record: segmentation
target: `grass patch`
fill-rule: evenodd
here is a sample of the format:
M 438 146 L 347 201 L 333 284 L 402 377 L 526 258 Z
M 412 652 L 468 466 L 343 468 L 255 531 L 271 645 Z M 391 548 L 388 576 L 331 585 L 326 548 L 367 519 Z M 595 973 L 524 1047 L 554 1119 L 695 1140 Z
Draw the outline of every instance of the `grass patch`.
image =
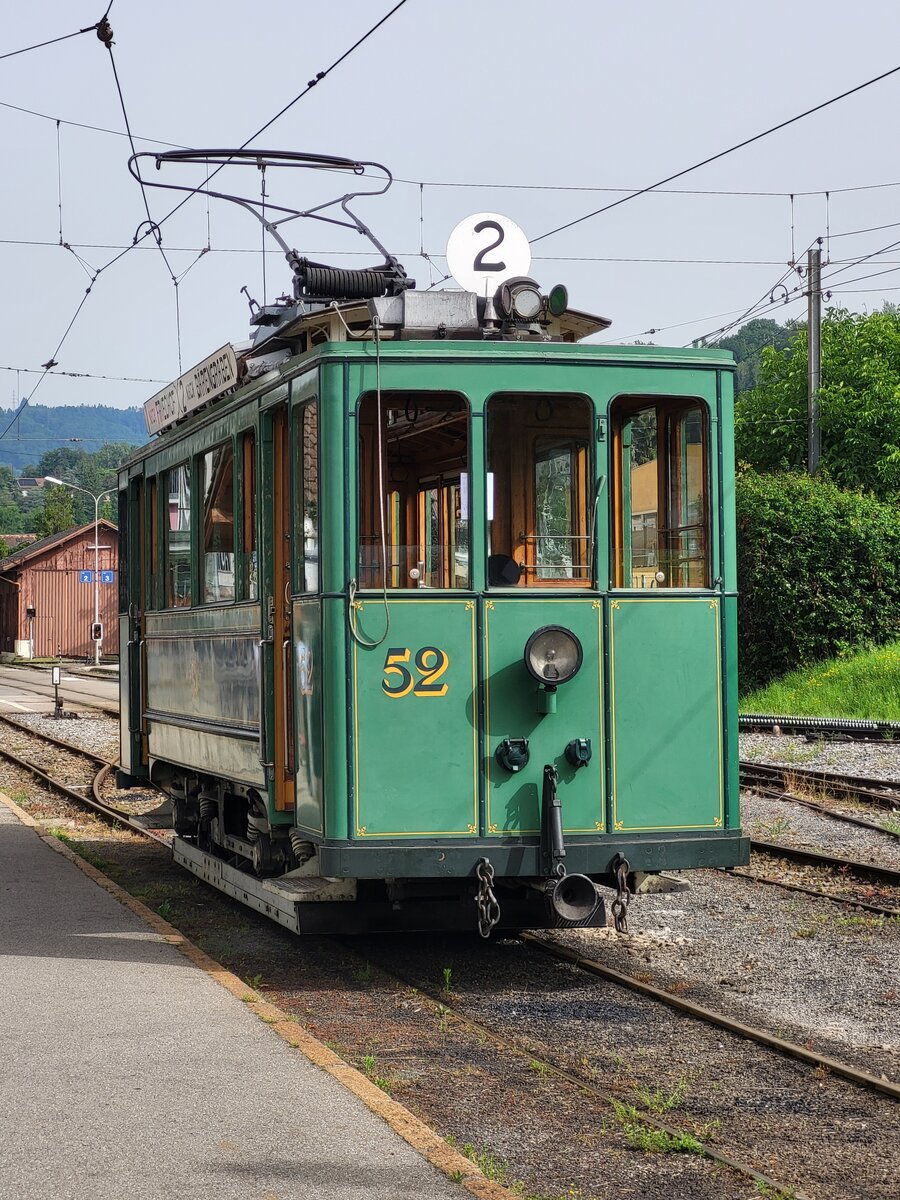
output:
M 511 1180 L 509 1174 L 509 1165 L 496 1157 L 485 1147 L 477 1151 L 472 1143 L 466 1143 L 459 1148 L 461 1153 L 478 1167 L 486 1178 L 507 1188 L 516 1194 L 521 1196 L 524 1191 L 524 1185 L 520 1182 Z
M 110 865 L 100 856 L 91 851 L 77 839 L 72 837 L 68 832 L 58 827 L 50 826 L 47 831 L 71 849 L 76 854 L 98 870 L 107 871 Z
M 612 1103 L 619 1126 L 632 1147 L 646 1153 L 691 1153 L 701 1155 L 705 1154 L 704 1147 L 696 1137 L 687 1133 L 676 1134 L 645 1124 L 636 1108 L 613 1099 Z
M 373 1053 L 362 1055 L 360 1062 L 364 1074 L 377 1086 L 389 1096 L 392 1096 L 397 1083 L 395 1079 L 379 1075 L 377 1071 L 377 1055 Z
M 358 968 L 353 971 L 353 977 L 356 982 L 363 984 L 371 982 L 373 975 L 373 966 L 367 961 L 362 967 Z
M 688 1080 L 682 1077 L 672 1092 L 666 1092 L 659 1088 L 651 1090 L 647 1084 L 641 1084 L 636 1087 L 636 1094 L 647 1111 L 660 1116 L 681 1105 L 687 1092 L 688 1086 Z
M 796 1200 L 796 1192 L 794 1188 L 782 1189 L 777 1189 L 773 1186 L 757 1179 L 755 1187 L 759 1195 L 767 1200 Z
M 740 702 L 740 711 L 801 716 L 843 717 L 900 722 L 900 641 L 849 656 L 834 658 L 807 668 L 796 670 L 764 687 L 743 696 Z

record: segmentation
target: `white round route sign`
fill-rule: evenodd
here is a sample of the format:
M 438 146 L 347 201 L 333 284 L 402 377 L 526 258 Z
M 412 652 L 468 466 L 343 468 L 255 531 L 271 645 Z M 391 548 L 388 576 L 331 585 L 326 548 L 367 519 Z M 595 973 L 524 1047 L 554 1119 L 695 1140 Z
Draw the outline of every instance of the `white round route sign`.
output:
M 510 218 L 494 213 L 478 213 L 465 218 L 453 230 L 448 241 L 446 255 L 450 273 L 462 288 L 482 296 L 492 296 L 499 285 L 507 279 L 528 274 L 531 261 L 530 245 L 524 233 Z

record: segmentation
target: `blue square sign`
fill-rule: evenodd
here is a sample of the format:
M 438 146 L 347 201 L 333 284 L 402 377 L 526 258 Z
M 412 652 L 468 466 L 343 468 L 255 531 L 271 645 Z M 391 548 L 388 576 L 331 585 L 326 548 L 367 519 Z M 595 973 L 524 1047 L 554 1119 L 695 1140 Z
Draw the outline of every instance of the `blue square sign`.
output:
M 100 570 L 100 580 L 101 584 L 112 584 L 115 580 L 115 572 L 112 570 Z
M 80 583 L 93 583 L 93 570 L 80 570 Z

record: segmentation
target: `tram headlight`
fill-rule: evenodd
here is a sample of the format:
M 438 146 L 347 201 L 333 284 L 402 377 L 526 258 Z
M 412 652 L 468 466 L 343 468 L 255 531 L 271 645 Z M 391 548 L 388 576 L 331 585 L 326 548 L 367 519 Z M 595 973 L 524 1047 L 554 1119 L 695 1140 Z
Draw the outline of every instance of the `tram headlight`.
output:
M 526 321 L 534 321 L 540 314 L 544 305 L 544 299 L 541 294 L 539 285 L 534 280 L 527 277 L 515 277 L 503 283 L 498 290 L 495 299 L 505 318 Z
M 564 627 L 556 625 L 549 625 L 537 629 L 529 638 L 525 646 L 524 657 L 525 664 L 531 675 L 548 689 L 553 689 L 573 678 L 582 665 L 583 657 L 582 645 L 576 635 Z

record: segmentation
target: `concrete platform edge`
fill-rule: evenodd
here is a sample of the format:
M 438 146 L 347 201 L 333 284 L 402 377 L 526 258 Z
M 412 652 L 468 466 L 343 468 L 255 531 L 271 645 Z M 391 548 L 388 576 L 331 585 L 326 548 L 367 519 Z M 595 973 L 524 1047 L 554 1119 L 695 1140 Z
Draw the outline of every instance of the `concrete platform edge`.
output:
M 403 1105 L 389 1097 L 359 1070 L 349 1064 L 276 1006 L 265 1000 L 238 977 L 220 965 L 160 916 L 107 877 L 54 836 L 50 834 L 10 797 L 0 791 L 0 802 L 52 849 L 75 864 L 85 875 L 111 895 L 175 947 L 190 961 L 246 1005 L 249 1010 L 310 1062 L 323 1070 L 354 1095 L 434 1167 L 480 1200 L 516 1200 L 514 1193 L 484 1176 L 475 1164 L 451 1146 Z

